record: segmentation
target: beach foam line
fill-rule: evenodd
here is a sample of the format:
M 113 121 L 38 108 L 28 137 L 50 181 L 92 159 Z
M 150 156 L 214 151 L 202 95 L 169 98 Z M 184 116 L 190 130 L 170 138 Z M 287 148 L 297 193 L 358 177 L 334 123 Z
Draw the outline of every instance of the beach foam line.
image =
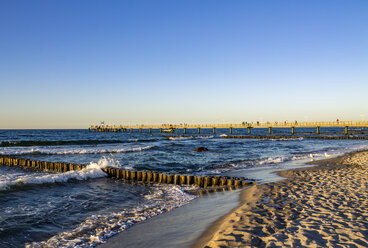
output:
M 97 214 L 89 217 L 72 230 L 60 233 L 43 242 L 35 242 L 26 244 L 26 248 L 57 247 L 94 247 L 99 244 L 104 242 L 110 237 L 127 229 L 137 223 L 148 219 L 155 216 L 172 210 L 175 208 L 180 207 L 188 203 L 192 200 L 196 198 L 196 196 L 186 193 L 182 187 L 173 185 L 153 185 L 151 193 L 145 196 L 146 202 L 132 209 L 122 209 L 122 211 L 105 214 Z

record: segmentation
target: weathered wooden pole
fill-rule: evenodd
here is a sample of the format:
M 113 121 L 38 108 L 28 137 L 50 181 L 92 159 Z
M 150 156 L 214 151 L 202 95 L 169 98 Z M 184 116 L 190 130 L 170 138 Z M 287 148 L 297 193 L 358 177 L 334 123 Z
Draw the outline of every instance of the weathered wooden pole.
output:
M 217 133 L 216 132 L 216 128 L 214 126 L 213 128 L 213 134 Z
M 184 128 L 184 134 L 186 134 L 186 128 Z
M 345 126 L 345 135 L 348 135 L 348 126 Z
M 232 134 L 232 127 L 230 127 L 230 131 L 229 129 L 230 134 Z
M 294 127 L 291 127 L 291 132 L 293 136 L 294 134 Z
M 316 134 L 320 134 L 320 127 L 318 125 L 316 128 Z
M 251 128 L 250 127 L 246 128 L 248 129 L 248 134 L 251 134 Z
M 268 129 L 268 133 L 271 134 L 272 132 L 272 127 L 269 127 Z
M 200 134 L 200 128 L 198 128 L 198 134 Z

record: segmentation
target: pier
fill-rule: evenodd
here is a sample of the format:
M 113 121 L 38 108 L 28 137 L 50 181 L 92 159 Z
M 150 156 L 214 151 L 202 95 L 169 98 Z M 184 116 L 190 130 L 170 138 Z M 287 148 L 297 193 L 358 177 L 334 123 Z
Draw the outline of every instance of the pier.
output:
M 199 135 L 202 129 L 211 129 L 213 134 L 216 134 L 216 129 L 228 129 L 230 134 L 232 134 L 234 129 L 247 129 L 249 135 L 253 128 L 267 128 L 269 134 L 272 134 L 272 128 L 285 128 L 290 129 L 290 133 L 294 136 L 297 128 L 315 128 L 315 133 L 320 135 L 320 127 L 339 127 L 344 128 L 344 134 L 349 135 L 349 127 L 359 128 L 357 127 L 368 128 L 368 121 L 335 121 L 329 122 L 325 121 L 321 122 L 290 122 L 284 121 L 286 122 L 247 122 L 231 124 L 173 124 L 151 125 L 118 125 L 114 126 L 104 125 L 91 125 L 88 130 L 91 132 L 120 132 L 124 133 L 127 132 L 131 133 L 136 132 L 142 133 L 143 132 L 151 134 L 154 130 L 161 133 L 165 132 L 172 133 L 177 130 L 182 130 L 185 135 L 188 129 L 195 129 Z

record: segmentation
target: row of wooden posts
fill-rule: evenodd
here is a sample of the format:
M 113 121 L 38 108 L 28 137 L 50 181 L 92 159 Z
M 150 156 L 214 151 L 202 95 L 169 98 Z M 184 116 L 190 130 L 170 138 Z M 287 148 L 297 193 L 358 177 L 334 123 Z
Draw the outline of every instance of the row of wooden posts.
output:
M 31 160 L 22 158 L 3 156 L 1 157 L 0 158 L 0 165 L 7 166 L 17 166 L 39 170 L 51 171 L 56 172 L 60 172 L 60 173 L 69 171 L 80 170 L 86 167 L 86 165 L 82 165 L 70 163 L 54 162 L 41 161 L 35 160 Z
M 134 181 L 159 183 L 181 185 L 196 185 L 202 188 L 224 186 L 245 186 L 255 183 L 248 179 L 235 177 L 217 176 L 206 176 L 182 175 L 167 173 L 162 173 L 147 171 L 131 171 L 118 168 L 103 168 L 102 170 L 110 177 Z M 80 170 L 86 168 L 86 165 L 81 165 L 70 163 L 54 162 L 40 161 L 14 157 L 2 156 L 0 159 L 0 165 L 7 166 L 17 166 L 39 170 L 58 172 L 60 173 L 69 171 Z
M 128 180 L 146 182 L 154 182 L 167 184 L 184 185 L 196 185 L 205 188 L 209 187 L 226 186 L 246 186 L 254 183 L 248 179 L 240 178 L 236 177 L 216 176 L 203 176 L 187 175 L 171 174 L 154 172 L 136 171 L 128 171 L 123 169 L 115 168 L 107 168 L 103 169 L 108 175 L 113 177 L 120 178 Z

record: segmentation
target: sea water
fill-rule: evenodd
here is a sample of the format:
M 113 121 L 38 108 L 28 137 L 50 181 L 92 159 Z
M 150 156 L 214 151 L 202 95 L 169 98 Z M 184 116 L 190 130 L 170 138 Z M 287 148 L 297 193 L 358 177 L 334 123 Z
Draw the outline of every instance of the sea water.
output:
M 146 185 L 138 183 L 128 183 L 121 180 L 109 178 L 101 169 L 107 167 L 117 167 L 132 170 L 152 170 L 162 172 L 205 175 L 234 175 L 253 178 L 262 182 L 254 171 L 268 170 L 292 161 L 300 161 L 313 160 L 368 148 L 368 140 L 319 140 L 302 138 L 296 139 L 223 139 L 220 135 L 229 134 L 227 129 L 218 129 L 214 136 L 211 130 L 201 129 L 201 136 L 197 136 L 195 130 L 187 130 L 193 137 L 162 137 L 157 131 L 153 137 L 148 133 L 90 133 L 86 130 L 0 130 L 0 154 L 46 161 L 79 163 L 88 165 L 84 170 L 61 173 L 55 173 L 32 171 L 14 167 L 0 167 L 0 247 L 92 247 L 104 242 L 110 237 L 129 228 L 134 224 L 184 205 L 197 197 L 187 193 L 185 187 L 170 185 Z M 326 128 L 326 135 L 335 135 L 344 131 L 337 128 Z M 253 135 L 267 135 L 268 129 L 255 129 Z M 192 150 L 197 147 L 208 147 L 208 152 L 197 152 Z M 247 130 L 233 130 L 234 135 L 246 135 Z M 304 128 L 303 135 L 312 135 L 313 129 Z

